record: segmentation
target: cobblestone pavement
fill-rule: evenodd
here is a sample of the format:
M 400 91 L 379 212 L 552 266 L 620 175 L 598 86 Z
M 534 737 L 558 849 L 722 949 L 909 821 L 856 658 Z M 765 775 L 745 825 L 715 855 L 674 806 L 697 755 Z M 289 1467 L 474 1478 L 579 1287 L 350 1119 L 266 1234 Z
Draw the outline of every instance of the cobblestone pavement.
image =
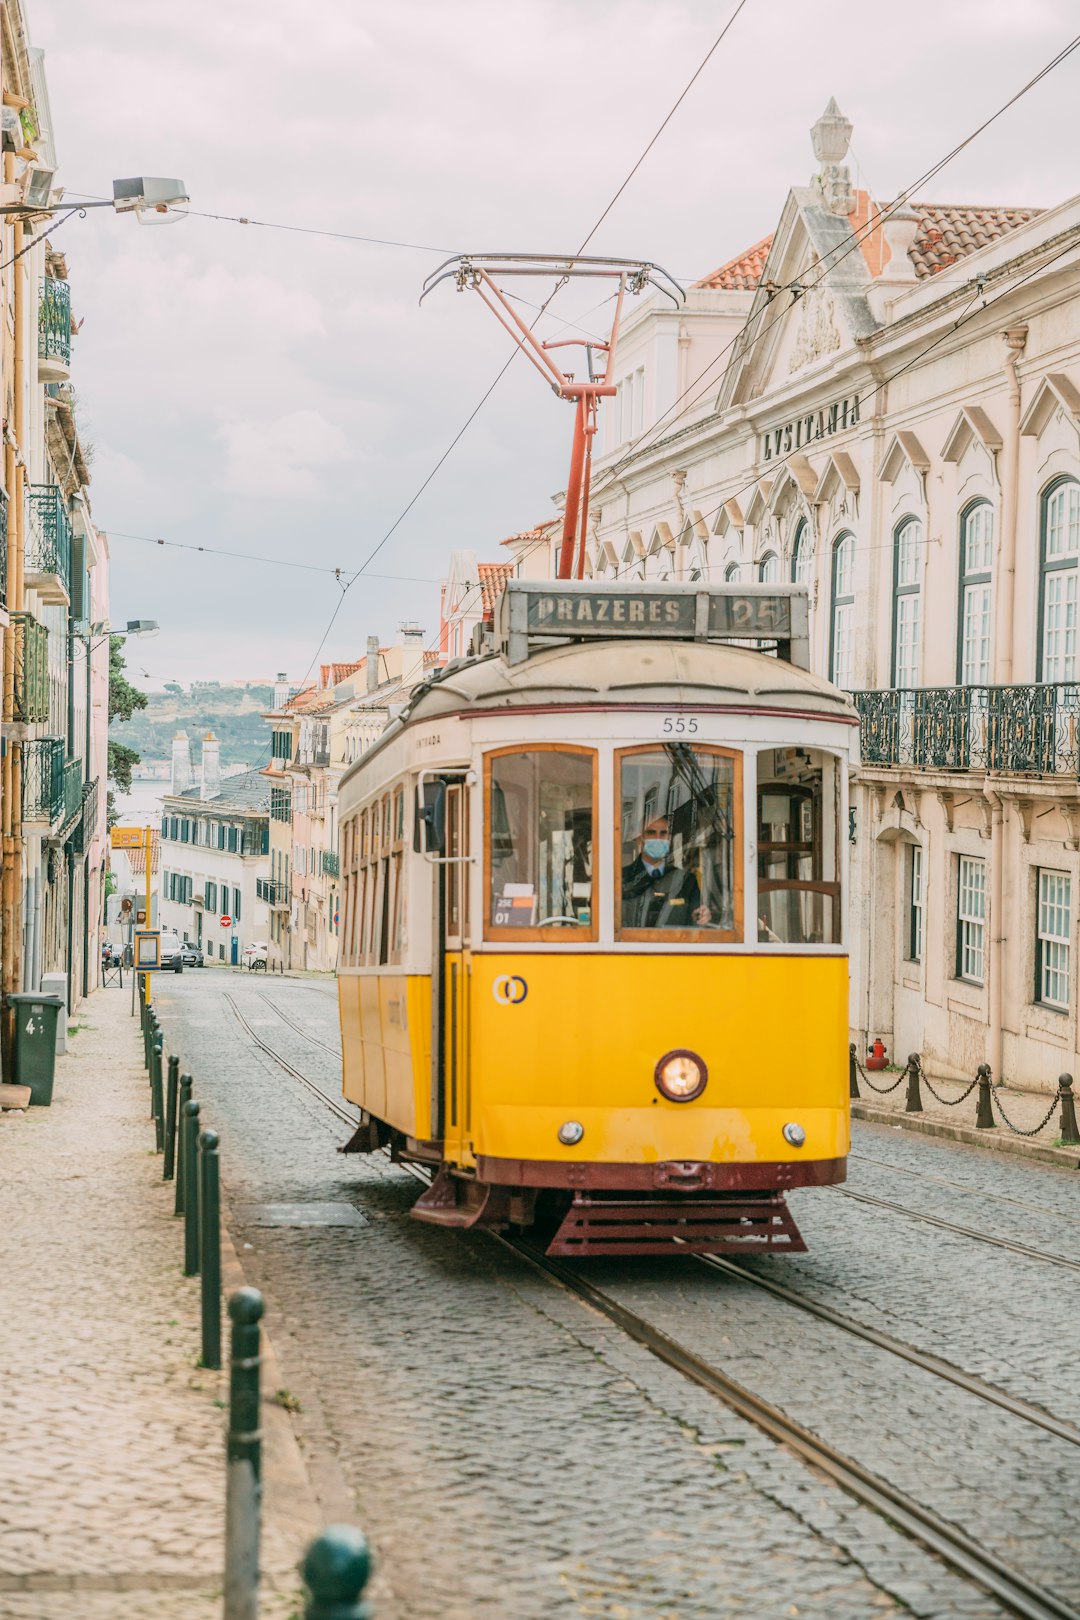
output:
M 169 986 L 160 1003 L 168 1040 L 193 1071 L 207 1117 L 221 1130 L 227 1195 L 245 1266 L 265 1292 L 284 1378 L 303 1404 L 299 1430 L 313 1476 L 370 1533 L 381 1558 L 374 1595 L 380 1620 L 551 1615 L 710 1620 L 726 1617 L 996 1616 L 1000 1608 L 586 1308 L 480 1234 L 448 1234 L 408 1220 L 416 1183 L 381 1157 L 344 1161 L 334 1153 L 347 1128 L 250 1042 L 214 985 L 191 974 Z M 959 1521 L 1073 1589 L 1066 1544 L 1056 1531 L 1076 1497 L 1075 1449 L 955 1391 L 917 1385 L 900 1362 L 705 1270 L 632 1263 L 589 1270 L 595 1281 L 645 1305 L 651 1320 L 788 1406 L 804 1422 L 927 1498 L 938 1489 Z M 901 1337 L 937 1334 L 923 1270 L 908 1285 L 907 1268 L 917 1253 L 946 1318 L 950 1291 L 942 1288 L 942 1245 L 867 1207 L 824 1192 L 804 1199 L 799 1213 L 816 1252 L 782 1269 L 841 1309 L 883 1316 Z M 264 998 L 332 1047 L 337 1009 L 330 988 L 287 979 L 254 986 L 235 978 L 226 985 L 259 1035 L 334 1096 L 338 1084 L 334 1056 L 286 1025 Z M 1015 1329 L 1013 1315 L 987 1316 L 997 1287 L 986 1253 L 970 1242 L 945 1264 L 972 1270 L 971 1321 L 981 1288 L 984 1344 Z M 859 1139 L 916 1164 L 942 1165 L 940 1145 L 867 1130 Z M 313 1224 L 265 1225 L 262 1205 L 309 1204 Z M 1068 1273 L 1055 1272 L 1053 1287 L 1071 1290 Z M 362 1227 L 338 1224 L 359 1211 Z
M 0 1219 L 5 1235 L 0 1351 L 6 1371 L 0 1395 L 0 1614 L 3 1620 L 152 1620 L 219 1620 L 223 1537 L 223 1375 L 199 1369 L 199 1283 L 181 1276 L 181 1231 L 153 1144 L 148 1088 L 127 989 L 99 991 L 80 1011 L 81 1027 L 58 1062 L 53 1106 L 0 1115 Z M 296 1559 L 316 1520 L 284 1411 L 267 1427 L 264 1620 L 282 1620 L 296 1611 Z

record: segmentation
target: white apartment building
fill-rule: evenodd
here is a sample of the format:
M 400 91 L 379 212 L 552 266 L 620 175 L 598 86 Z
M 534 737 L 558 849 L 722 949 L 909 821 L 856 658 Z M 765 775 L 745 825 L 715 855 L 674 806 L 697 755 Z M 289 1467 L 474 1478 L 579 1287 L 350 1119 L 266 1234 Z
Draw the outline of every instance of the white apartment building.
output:
M 932 1072 L 969 1076 L 983 1060 L 1004 1080 L 1046 1089 L 1079 1064 L 1076 924 L 1080 905 L 1080 281 L 1080 197 L 1050 209 L 906 202 L 882 219 L 869 192 L 854 189 L 844 162 L 852 128 L 832 102 L 811 133 L 819 172 L 789 193 L 773 232 L 694 287 L 681 311 L 650 295 L 629 311 L 615 368 L 619 395 L 602 413 L 602 452 L 594 466 L 588 572 L 598 577 L 804 582 L 810 594 L 812 665 L 855 693 L 862 717 L 862 765 L 854 786 L 851 1038 L 882 1038 L 899 1059 L 917 1049 Z M 523 536 L 509 549 L 535 566 L 535 541 Z M 558 535 L 553 526 L 544 557 L 550 569 Z
M 174 738 L 172 792 L 164 797 L 161 837 L 159 919 L 161 928 L 200 945 L 209 961 L 238 964 L 247 945 L 269 941 L 269 914 L 264 887 L 269 874 L 269 831 L 270 783 L 258 768 L 222 778 L 220 771 L 220 742 L 209 732 L 202 743 L 202 783 L 193 785 L 189 738 L 183 731 Z

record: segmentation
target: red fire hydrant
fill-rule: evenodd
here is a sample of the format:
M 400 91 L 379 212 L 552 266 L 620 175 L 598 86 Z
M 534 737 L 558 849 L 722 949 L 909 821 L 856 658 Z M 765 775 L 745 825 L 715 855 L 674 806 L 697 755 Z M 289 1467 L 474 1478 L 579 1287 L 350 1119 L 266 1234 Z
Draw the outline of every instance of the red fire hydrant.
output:
M 882 1070 L 886 1067 L 886 1048 L 880 1038 L 876 1038 L 869 1049 L 866 1064 L 866 1069 L 875 1071 Z

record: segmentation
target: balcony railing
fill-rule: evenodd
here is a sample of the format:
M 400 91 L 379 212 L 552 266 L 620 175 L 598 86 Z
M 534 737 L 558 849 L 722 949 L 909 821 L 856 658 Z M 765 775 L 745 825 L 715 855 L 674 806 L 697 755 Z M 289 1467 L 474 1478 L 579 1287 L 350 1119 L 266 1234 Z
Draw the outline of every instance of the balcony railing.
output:
M 96 779 L 83 786 L 81 813 L 71 834 L 71 843 L 75 854 L 84 854 L 89 850 L 93 837 L 97 819 L 99 784 Z
M 288 909 L 289 902 L 288 888 L 286 884 L 272 880 L 256 879 L 256 898 L 265 902 L 273 909 Z
M 29 518 L 26 542 L 26 570 L 28 575 L 55 576 L 62 586 L 65 598 L 70 593 L 72 537 L 66 502 L 60 489 L 54 485 L 38 485 L 30 487 L 28 499 Z M 41 588 L 37 581 L 28 578 L 27 583 Z
M 63 738 L 50 737 L 30 740 L 22 745 L 22 813 L 24 822 L 42 822 L 50 826 L 60 815 L 64 806 L 65 774 L 64 770 L 65 742 Z
M 337 851 L 323 850 L 322 855 L 322 871 L 325 876 L 338 877 L 339 873 L 339 856 Z
M 12 616 L 12 631 L 14 639 L 14 719 L 24 723 L 43 723 L 49 720 L 48 630 L 29 613 L 17 613 Z
M 1045 684 L 1022 686 L 968 686 L 855 692 L 852 696 L 860 715 L 861 760 L 864 765 L 905 766 L 937 771 L 978 771 L 1077 778 L 1080 774 L 1080 684 Z
M 62 825 L 66 826 L 81 810 L 84 780 L 84 767 L 82 759 L 66 760 L 63 766 L 63 775 L 61 817 Z
M 66 376 L 70 366 L 71 342 L 71 318 L 70 289 L 67 281 L 44 278 L 41 283 L 38 351 L 40 360 L 47 363 L 42 367 L 43 374 L 48 375 L 54 370 L 62 370 Z

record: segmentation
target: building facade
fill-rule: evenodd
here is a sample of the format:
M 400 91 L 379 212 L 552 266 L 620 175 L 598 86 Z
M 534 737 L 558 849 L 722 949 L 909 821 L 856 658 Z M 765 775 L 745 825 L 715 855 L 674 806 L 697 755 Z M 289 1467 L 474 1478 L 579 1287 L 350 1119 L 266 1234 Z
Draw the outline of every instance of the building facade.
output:
M 774 231 L 693 289 L 681 313 L 646 298 L 627 316 L 591 491 L 587 571 L 592 577 L 802 583 L 809 591 L 813 667 L 857 694 L 863 761 L 854 786 L 851 1027 L 860 1044 L 880 1035 L 894 1055 L 919 1050 L 931 1072 L 970 1076 L 982 1060 L 1007 1081 L 1047 1090 L 1079 1061 L 1076 925 L 1080 898 L 1080 694 L 1077 639 L 1080 545 L 1080 198 L 1046 210 L 908 203 L 881 212 L 844 166 L 851 127 L 832 102 L 812 133 L 819 172 L 789 194 Z M 543 550 L 553 570 L 554 536 Z
M 267 943 L 270 917 L 265 891 L 270 868 L 269 841 L 270 785 L 261 770 L 251 770 L 224 777 L 220 774 L 220 744 L 211 732 L 203 739 L 201 782 L 193 783 L 189 740 L 184 732 L 174 738 L 172 792 L 164 797 L 161 833 L 159 926 L 201 947 L 208 961 L 237 965 L 249 945 Z
M 70 376 L 73 325 L 66 262 L 47 237 L 56 159 L 42 53 L 29 47 L 21 5 L 5 7 L 0 49 L 4 100 L 2 130 L 3 246 L 0 297 L 4 312 L 0 368 L 3 377 L 5 430 L 0 504 L 0 619 L 4 632 L 2 807 L 2 877 L 0 881 L 0 979 L 4 992 L 39 988 L 44 973 L 63 976 L 69 1011 L 99 983 L 106 829 L 108 646 L 108 548 L 91 515 L 88 493 L 90 478 L 80 439 Z

